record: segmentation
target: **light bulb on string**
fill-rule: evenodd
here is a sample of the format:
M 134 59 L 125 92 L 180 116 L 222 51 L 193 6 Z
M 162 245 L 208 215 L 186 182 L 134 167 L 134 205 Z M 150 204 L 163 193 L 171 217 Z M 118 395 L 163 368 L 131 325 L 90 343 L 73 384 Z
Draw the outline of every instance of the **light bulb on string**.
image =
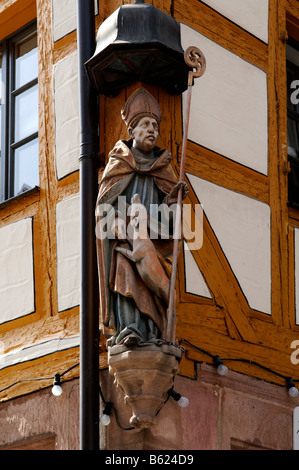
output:
M 227 366 L 224 365 L 221 359 L 218 355 L 217 355 L 213 357 L 214 362 L 217 368 L 217 373 L 222 376 L 226 375 L 228 373 L 228 369 Z
M 168 391 L 168 393 L 176 402 L 177 400 L 178 405 L 182 408 L 184 408 L 188 406 L 189 405 L 189 401 L 187 397 L 183 397 L 172 388 Z
M 100 419 L 100 423 L 105 426 L 107 426 L 109 425 L 111 420 L 110 416 L 112 411 L 113 404 L 111 402 L 107 402 L 105 408 L 103 412 L 103 414 Z
M 62 389 L 61 385 L 60 374 L 55 374 L 54 379 L 52 390 L 52 394 L 55 396 L 60 396 L 62 393 Z
M 294 398 L 298 396 L 299 392 L 297 388 L 294 383 L 293 379 L 290 377 L 288 378 L 287 379 L 287 384 L 288 392 L 290 396 L 290 397 Z
M 100 419 L 100 423 L 105 426 L 108 426 L 109 425 L 111 420 L 109 415 L 105 414 L 103 414 Z
M 188 406 L 189 405 L 189 401 L 187 397 L 185 397 L 181 396 L 181 397 L 178 401 L 178 405 L 182 408 L 184 408 Z

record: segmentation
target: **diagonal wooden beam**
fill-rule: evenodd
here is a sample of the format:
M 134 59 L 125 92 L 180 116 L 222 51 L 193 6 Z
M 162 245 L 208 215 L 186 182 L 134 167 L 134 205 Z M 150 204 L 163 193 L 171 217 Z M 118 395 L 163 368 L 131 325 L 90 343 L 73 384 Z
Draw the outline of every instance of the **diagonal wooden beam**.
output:
M 230 337 L 236 339 L 242 339 L 249 342 L 258 343 L 258 338 L 250 322 L 249 315 L 251 310 L 243 293 L 222 249 L 216 236 L 208 222 L 207 218 L 203 214 L 203 243 L 200 249 L 191 252 L 199 268 L 204 275 L 208 286 L 216 304 L 222 308 L 224 313 L 227 326 Z M 191 187 L 188 196 L 184 202 L 193 206 L 200 203 Z M 186 237 L 188 228 L 185 224 L 184 229 Z M 189 227 L 190 233 L 192 232 L 192 227 Z

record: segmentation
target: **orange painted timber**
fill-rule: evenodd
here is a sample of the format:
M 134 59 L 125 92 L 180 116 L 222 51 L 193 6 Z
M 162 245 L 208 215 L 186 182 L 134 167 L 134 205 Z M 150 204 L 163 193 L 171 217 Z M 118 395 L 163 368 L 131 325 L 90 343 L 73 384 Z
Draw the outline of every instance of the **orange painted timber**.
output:
M 244 358 L 259 362 L 281 373 L 299 378 L 299 369 L 290 362 L 291 342 L 298 337 L 299 326 L 295 325 L 294 284 L 294 258 L 293 227 L 299 227 L 299 211 L 287 206 L 287 190 L 285 48 L 286 33 L 295 31 L 299 23 L 299 8 L 296 0 L 271 0 L 269 12 L 269 45 L 265 44 L 222 16 L 202 2 L 193 0 L 188 3 L 188 11 L 183 0 L 155 0 L 153 4 L 249 62 L 267 72 L 269 117 L 268 122 L 269 166 L 268 176 L 262 175 L 188 141 L 186 170 L 202 178 L 270 205 L 272 238 L 272 317 L 250 309 L 212 229 L 204 218 L 204 246 L 193 254 L 211 292 L 212 300 L 185 293 L 185 274 L 182 252 L 179 259 L 178 280 L 177 331 L 178 339 L 185 339 L 197 346 L 227 358 Z M 0 40 L 37 17 L 39 54 L 39 94 L 40 190 L 0 205 L 0 227 L 25 217 L 34 217 L 34 271 L 36 283 L 36 311 L 32 314 L 0 326 L 0 338 L 7 352 L 28 344 L 35 344 L 43 340 L 77 335 L 79 331 L 79 307 L 58 314 L 57 299 L 56 221 L 55 216 L 56 204 L 64 199 L 79 192 L 79 171 L 57 181 L 55 166 L 55 126 L 53 84 L 53 66 L 77 48 L 75 31 L 53 44 L 52 31 L 52 0 L 5 0 L 0 3 Z M 162 89 L 145 85 L 160 103 L 164 117 L 161 127 L 161 136 L 158 144 L 171 150 L 175 171 L 179 169 L 182 138 L 182 120 L 181 97 L 170 96 Z M 100 97 L 100 153 L 104 161 L 117 139 L 127 139 L 127 132 L 120 115 L 121 107 L 137 84 L 124 90 L 115 98 Z M 73 349 L 6 369 L 4 374 L 0 374 L 0 389 L 19 379 L 54 375 L 78 362 L 78 349 Z M 193 377 L 195 362 L 211 360 L 190 346 L 184 345 L 186 354 L 180 365 L 180 374 Z M 244 363 L 233 362 L 228 366 L 235 370 L 283 385 L 282 380 L 267 372 Z M 49 379 L 46 383 L 35 382 L 21 383 L 0 396 L 0 400 L 6 400 L 52 384 Z M 115 0 L 99 3 L 99 14 L 95 20 L 97 26 L 123 3 L 132 3 Z M 103 336 L 100 347 L 100 368 L 107 368 L 107 354 Z M 191 192 L 186 202 L 197 203 L 195 195 Z M 67 379 L 78 376 L 78 369 L 67 374 Z

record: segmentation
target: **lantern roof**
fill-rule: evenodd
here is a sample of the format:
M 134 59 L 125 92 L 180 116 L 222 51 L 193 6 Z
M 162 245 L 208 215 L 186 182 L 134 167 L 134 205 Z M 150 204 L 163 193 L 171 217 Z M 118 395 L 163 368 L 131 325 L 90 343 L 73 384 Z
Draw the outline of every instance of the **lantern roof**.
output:
M 110 96 L 117 95 L 122 88 L 139 81 L 164 87 L 171 94 L 181 94 L 187 87 L 189 69 L 184 60 L 184 52 L 181 45 L 179 25 L 174 18 L 150 4 L 136 3 L 121 6 L 101 24 L 98 30 L 95 53 L 85 64 L 90 79 L 98 93 Z

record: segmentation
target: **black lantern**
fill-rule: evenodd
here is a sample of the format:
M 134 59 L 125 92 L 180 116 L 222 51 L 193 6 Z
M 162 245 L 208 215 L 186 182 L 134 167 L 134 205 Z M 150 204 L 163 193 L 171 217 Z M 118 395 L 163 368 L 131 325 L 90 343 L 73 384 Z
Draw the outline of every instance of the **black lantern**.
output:
M 187 89 L 188 75 L 190 68 L 186 65 L 180 39 L 180 27 L 174 18 L 150 4 L 145 4 L 139 0 L 134 4 L 123 5 L 102 23 L 97 34 L 97 46 L 94 54 L 85 64 L 90 79 L 97 92 L 108 96 L 116 96 L 122 88 L 139 81 L 164 87 L 170 94 L 180 94 Z

